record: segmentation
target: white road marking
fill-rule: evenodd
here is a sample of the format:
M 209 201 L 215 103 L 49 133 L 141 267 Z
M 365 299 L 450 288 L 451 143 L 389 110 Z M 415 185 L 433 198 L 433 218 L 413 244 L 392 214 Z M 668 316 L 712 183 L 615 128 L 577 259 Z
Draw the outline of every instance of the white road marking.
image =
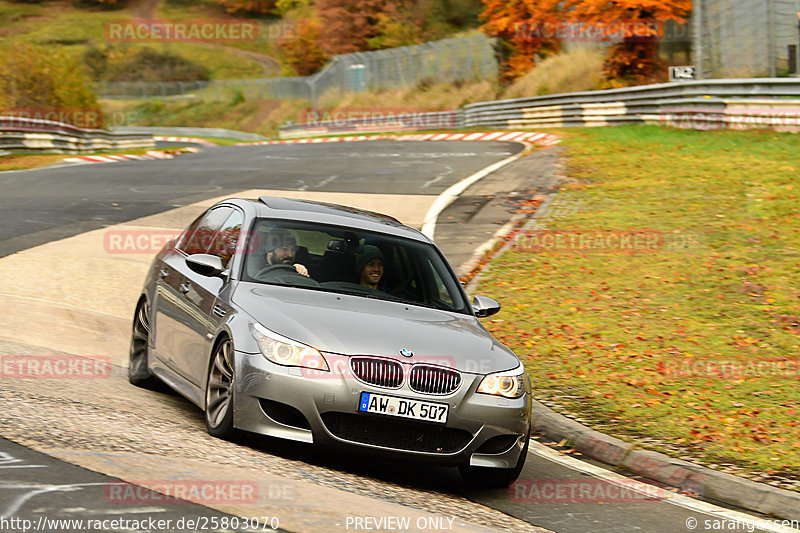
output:
M 451 186 L 439 195 L 427 211 L 421 231 L 425 235 L 430 239 L 434 241 L 435 228 L 438 217 L 445 208 L 451 203 L 471 185 L 498 169 L 522 157 L 525 151 L 524 149 L 512 156 L 488 166 Z M 531 146 L 526 143 L 520 143 L 525 145 L 526 148 Z
M 333 175 L 321 181 L 318 185 L 319 188 L 323 187 L 334 181 L 334 180 L 338 178 L 338 175 Z
M 21 490 L 29 489 L 29 492 L 23 494 L 11 501 L 0 516 L 0 518 L 8 519 L 16 514 L 22 506 L 29 500 L 38 495 L 56 492 L 72 492 L 80 490 L 84 487 L 95 486 L 105 486 L 110 483 L 81 483 L 79 484 L 51 485 L 10 485 L 0 484 L 0 490 L 5 489 Z

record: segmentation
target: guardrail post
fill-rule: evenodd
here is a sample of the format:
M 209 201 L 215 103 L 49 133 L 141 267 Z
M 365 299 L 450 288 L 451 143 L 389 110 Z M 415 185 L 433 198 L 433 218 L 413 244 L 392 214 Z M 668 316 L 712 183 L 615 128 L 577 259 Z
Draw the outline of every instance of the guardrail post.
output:
M 693 9 L 692 14 L 694 30 L 693 55 L 694 62 L 696 67 L 697 79 L 704 79 L 703 44 L 703 32 L 704 0 L 693 0 Z
M 316 88 L 314 82 L 309 80 L 306 83 L 309 89 L 312 109 L 316 110 L 318 107 Z

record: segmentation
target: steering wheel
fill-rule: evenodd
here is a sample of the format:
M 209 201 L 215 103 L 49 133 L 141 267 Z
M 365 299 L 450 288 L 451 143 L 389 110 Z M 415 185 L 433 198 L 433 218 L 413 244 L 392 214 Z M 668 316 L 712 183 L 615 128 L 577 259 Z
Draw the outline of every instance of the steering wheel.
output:
M 296 270 L 295 265 L 283 264 L 277 265 L 268 265 L 262 268 L 255 273 L 254 277 L 261 279 L 270 274 L 286 273 L 291 272 L 300 275 Z

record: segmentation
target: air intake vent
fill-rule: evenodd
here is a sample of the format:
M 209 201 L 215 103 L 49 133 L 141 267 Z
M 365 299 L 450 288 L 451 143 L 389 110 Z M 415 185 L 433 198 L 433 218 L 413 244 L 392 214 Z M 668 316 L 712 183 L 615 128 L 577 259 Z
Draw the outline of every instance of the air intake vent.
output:
M 460 373 L 454 370 L 441 367 L 422 365 L 415 365 L 410 372 L 409 382 L 409 386 L 412 390 L 423 393 L 432 394 L 449 394 L 457 390 L 461 383 L 461 377 Z
M 352 357 L 350 360 L 350 367 L 352 372 L 355 377 L 364 382 L 375 386 L 389 388 L 399 388 L 403 381 L 403 370 L 401 364 L 393 360 L 363 357 Z
M 450 454 L 455 453 L 465 448 L 473 438 L 472 434 L 464 430 L 430 423 L 406 420 L 397 420 L 375 416 L 367 416 L 335 412 L 326 412 L 321 415 L 324 424 L 332 434 L 341 439 L 386 448 L 421 452 Z

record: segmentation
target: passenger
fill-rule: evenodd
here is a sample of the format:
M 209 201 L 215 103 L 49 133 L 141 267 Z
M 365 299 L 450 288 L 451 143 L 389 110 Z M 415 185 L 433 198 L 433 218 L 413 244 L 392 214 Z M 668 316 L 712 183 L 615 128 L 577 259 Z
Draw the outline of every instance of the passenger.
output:
M 360 284 L 373 289 L 379 290 L 378 286 L 384 274 L 384 257 L 381 251 L 378 247 L 371 245 L 364 245 L 356 255 L 355 262 Z
M 308 277 L 309 275 L 307 268 L 303 265 L 295 262 L 295 255 L 298 249 L 296 236 L 290 231 L 282 228 L 276 228 L 267 235 L 266 260 L 267 266 L 284 265 L 292 265 L 298 274 Z

